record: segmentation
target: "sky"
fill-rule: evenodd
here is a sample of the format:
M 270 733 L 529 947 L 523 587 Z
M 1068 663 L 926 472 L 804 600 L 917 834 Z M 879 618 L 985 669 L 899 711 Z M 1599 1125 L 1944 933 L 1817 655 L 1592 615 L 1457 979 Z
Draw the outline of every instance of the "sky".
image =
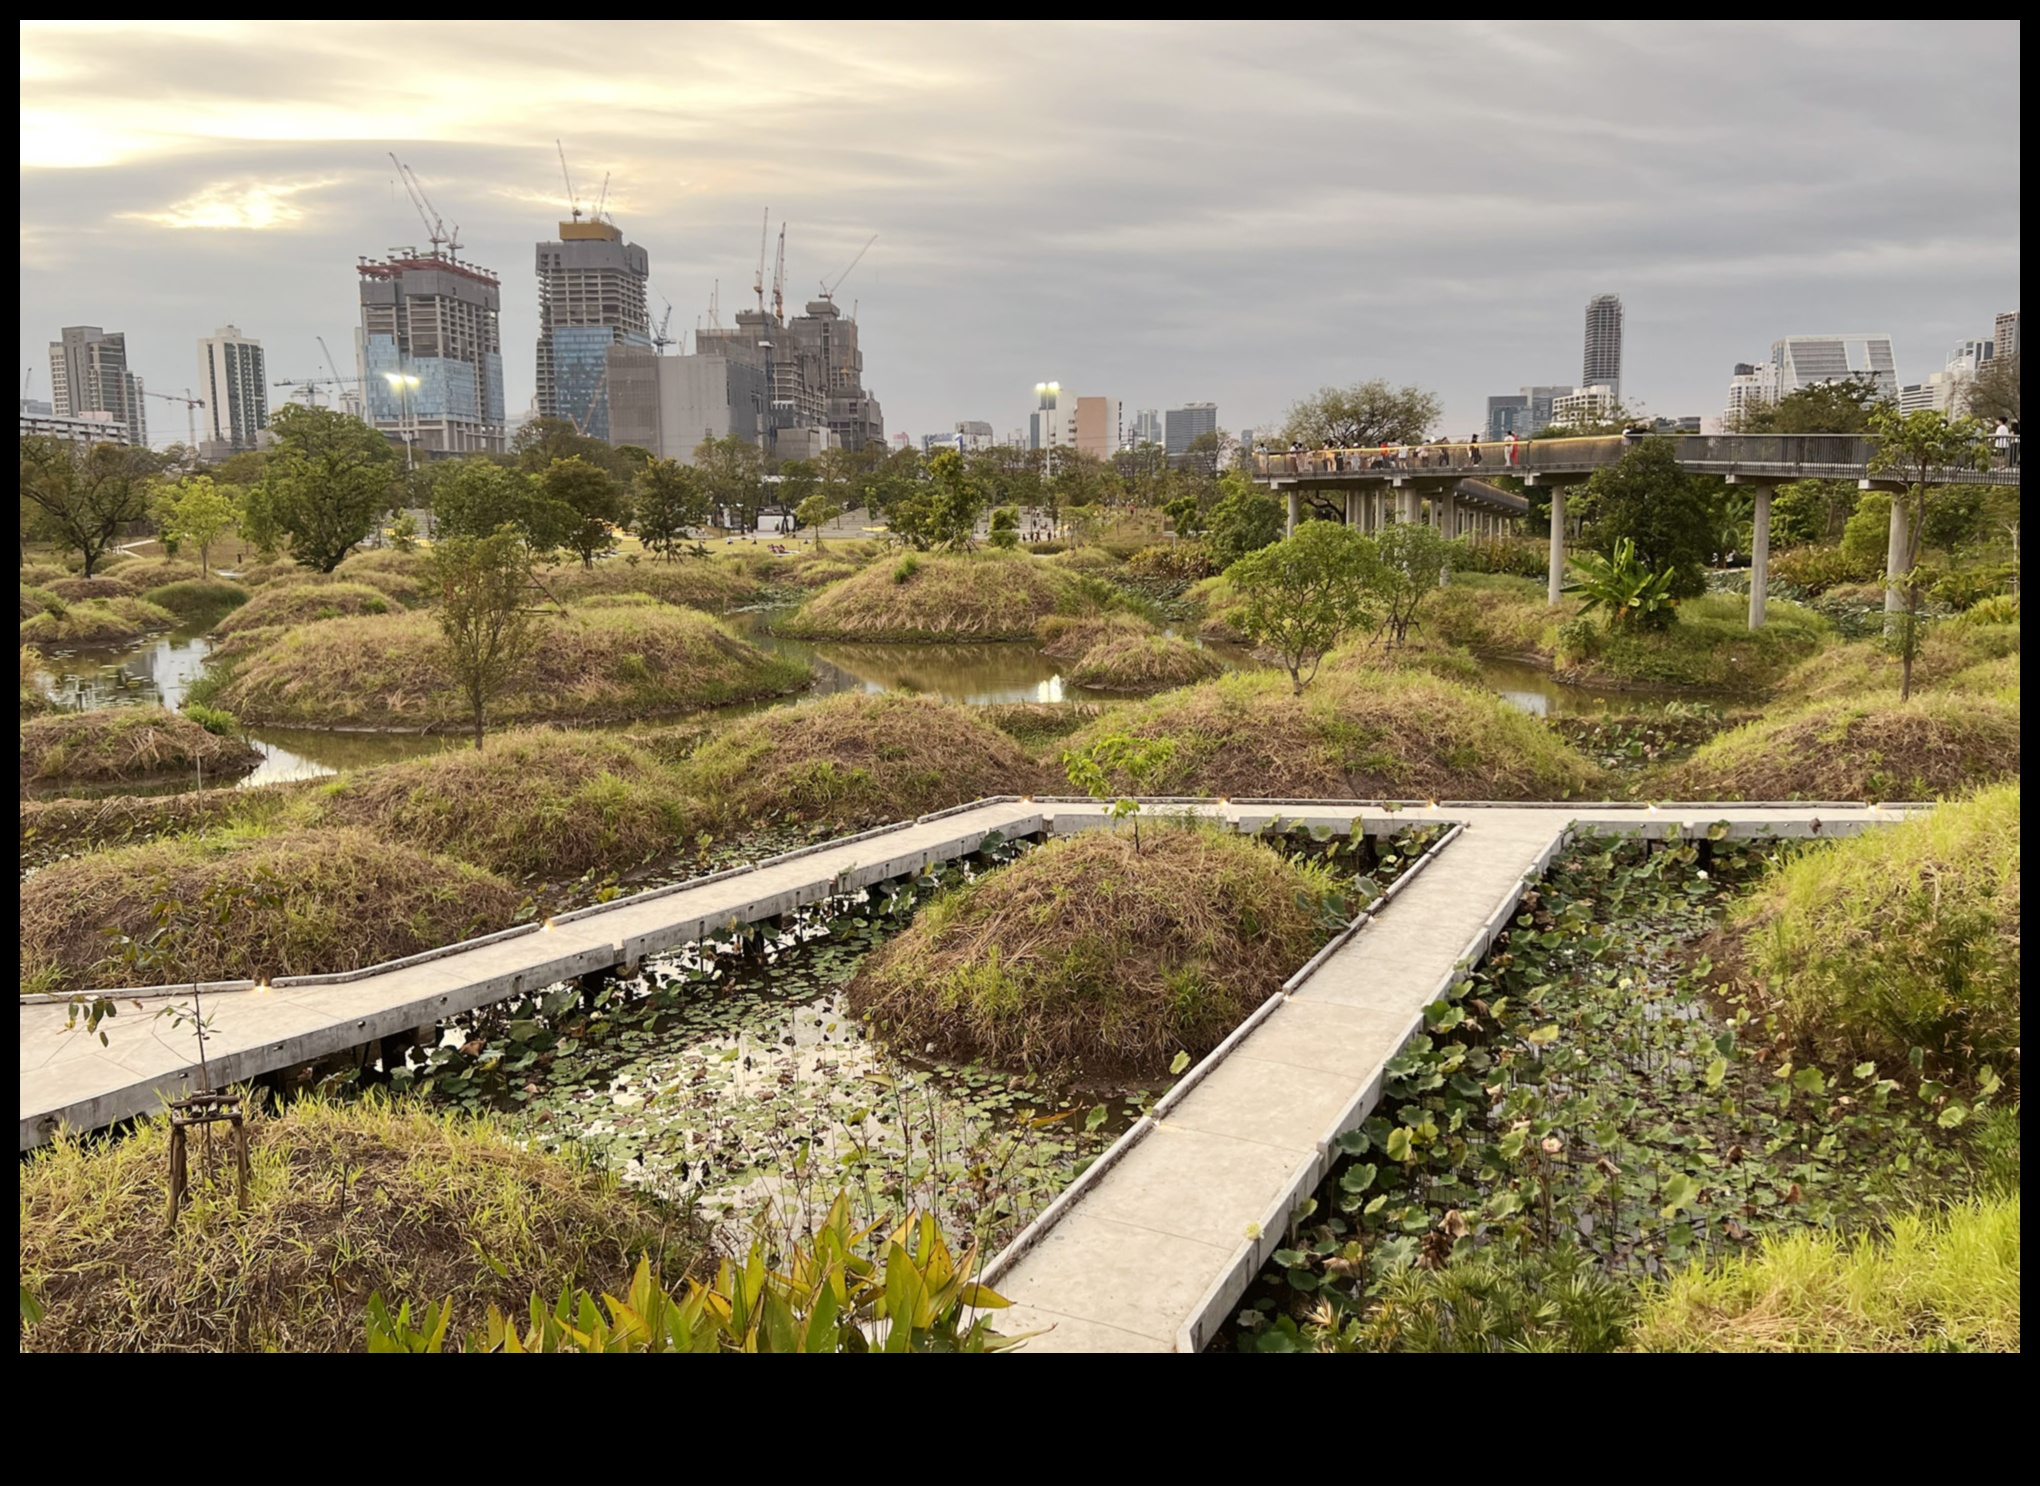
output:
M 877 237 L 842 288 L 889 431 L 919 435 L 982 418 L 1003 434 L 1024 425 L 1037 381 L 1147 409 L 1215 401 L 1222 428 L 1268 427 L 1314 388 L 1383 377 L 1436 391 L 1455 437 L 1481 425 L 1488 394 L 1580 379 L 1585 300 L 1612 291 L 1626 304 L 1624 399 L 1654 415 L 1719 414 L 1731 369 L 1790 333 L 1891 333 L 1902 382 L 1918 381 L 2018 302 L 2020 29 L 2016 23 L 982 23 L 274 21 L 33 23 L 21 27 L 21 352 L 31 397 L 49 397 L 47 343 L 70 323 L 126 331 L 131 365 L 158 392 L 197 382 L 197 339 L 230 322 L 264 343 L 272 378 L 322 374 L 319 334 L 351 373 L 358 257 L 424 242 L 388 152 L 410 164 L 472 261 L 501 274 L 507 399 L 513 417 L 531 400 L 537 323 L 533 244 L 554 234 L 567 202 L 556 138 L 585 204 L 608 182 L 607 212 L 650 255 L 655 307 L 671 300 L 675 333 L 703 323 L 718 279 L 723 322 L 751 300 L 762 213 L 787 226 L 787 301 L 801 304 Z M 183 408 L 150 400 L 152 439 L 184 438 Z

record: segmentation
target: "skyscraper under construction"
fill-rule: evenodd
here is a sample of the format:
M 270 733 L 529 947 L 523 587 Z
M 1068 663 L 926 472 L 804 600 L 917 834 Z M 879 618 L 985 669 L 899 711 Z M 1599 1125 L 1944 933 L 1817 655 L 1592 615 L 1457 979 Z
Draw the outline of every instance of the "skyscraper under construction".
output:
M 558 240 L 536 244 L 540 324 L 536 356 L 537 406 L 540 417 L 565 419 L 589 436 L 606 440 L 611 437 L 611 415 L 606 380 L 608 352 L 614 346 L 653 350 L 647 302 L 649 262 L 645 248 L 624 242 L 622 231 L 608 219 L 582 221 L 577 210 L 573 220 L 558 223 Z

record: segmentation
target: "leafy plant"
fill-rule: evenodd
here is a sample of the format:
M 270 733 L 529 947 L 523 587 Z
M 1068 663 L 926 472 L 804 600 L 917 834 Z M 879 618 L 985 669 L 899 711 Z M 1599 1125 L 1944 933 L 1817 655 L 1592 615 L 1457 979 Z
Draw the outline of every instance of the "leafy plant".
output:
M 1256 642 L 1274 651 L 1291 678 L 1293 693 L 1299 695 L 1314 677 L 1325 654 L 1380 613 L 1376 584 L 1380 567 L 1373 542 L 1343 524 L 1310 521 L 1285 540 L 1242 557 L 1226 570 L 1226 579 L 1241 597 L 1240 622 Z
M 1123 771 L 1138 788 L 1150 779 L 1174 757 L 1175 741 L 1136 739 L 1122 732 L 1108 733 L 1085 748 L 1066 750 L 1061 760 L 1072 785 L 1101 801 L 1113 793 L 1108 776 L 1114 770 Z M 1107 813 L 1114 821 L 1136 817 L 1142 806 L 1134 798 L 1118 797 L 1108 807 Z M 1136 855 L 1139 851 L 1138 820 L 1133 820 Z
M 1671 597 L 1676 575 L 1670 568 L 1653 574 L 1637 556 L 1635 545 L 1628 537 L 1617 540 L 1612 557 L 1589 551 L 1577 554 L 1571 559 L 1576 576 L 1561 592 L 1582 598 L 1582 613 L 1605 612 L 1610 630 L 1620 627 L 1660 628 L 1674 621 L 1677 600 Z

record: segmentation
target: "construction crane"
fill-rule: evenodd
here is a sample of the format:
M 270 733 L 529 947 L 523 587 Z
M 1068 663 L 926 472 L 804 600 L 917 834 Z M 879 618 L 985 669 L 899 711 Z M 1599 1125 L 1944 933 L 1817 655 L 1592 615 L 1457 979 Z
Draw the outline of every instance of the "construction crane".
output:
M 184 403 L 187 409 L 188 436 L 187 447 L 195 452 L 197 447 L 195 410 L 206 406 L 205 402 L 190 395 L 190 390 L 187 386 L 183 395 L 171 394 L 145 390 L 144 395 L 165 400 Z
M 582 417 L 572 420 L 576 433 L 586 437 L 591 437 L 590 430 L 594 422 L 594 413 L 598 404 L 606 403 L 607 387 L 609 373 L 606 364 L 603 373 Z
M 713 283 L 708 309 L 708 318 L 711 329 L 721 329 L 719 317 L 719 279 L 716 279 Z
M 458 224 L 449 230 L 436 208 L 432 206 L 413 170 L 390 151 L 389 156 L 396 168 L 414 207 L 426 228 L 434 256 L 438 256 L 443 245 L 449 258 L 456 256 L 461 245 L 458 239 Z
M 582 213 L 572 183 L 562 142 L 556 139 L 556 147 L 558 151 L 572 220 L 577 222 L 581 219 Z
M 826 280 L 821 282 L 821 299 L 833 303 L 836 292 L 875 242 L 877 234 L 873 235 L 853 258 L 847 267 L 836 276 L 833 284 Z
M 758 310 L 761 316 L 765 313 L 765 286 L 764 273 L 769 234 L 769 207 L 765 209 L 761 225 L 760 249 L 757 268 L 754 280 L 754 290 L 758 303 Z
M 611 177 L 610 173 L 605 172 L 604 180 L 598 200 L 593 213 L 592 219 L 600 223 L 604 218 L 604 211 Z
M 774 321 L 784 325 L 783 300 L 783 292 L 785 265 L 785 244 L 786 228 L 783 222 L 779 236 L 772 290 L 772 310 Z
M 675 342 L 668 332 L 674 311 L 673 303 L 653 285 L 654 290 L 665 304 L 665 310 L 652 335 L 652 339 L 656 353 L 663 354 L 666 348 Z
M 323 389 L 332 388 L 337 392 L 342 387 L 360 382 L 358 377 L 341 377 L 337 375 L 329 377 L 319 377 L 300 379 L 278 379 L 271 385 L 288 388 L 306 395 L 308 406 L 316 408 L 323 406 L 318 397 Z

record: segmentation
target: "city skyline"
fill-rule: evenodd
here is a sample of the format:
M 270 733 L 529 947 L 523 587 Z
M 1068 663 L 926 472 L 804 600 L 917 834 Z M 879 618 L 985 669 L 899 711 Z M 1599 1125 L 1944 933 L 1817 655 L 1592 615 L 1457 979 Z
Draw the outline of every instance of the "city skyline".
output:
M 1872 324 L 1894 337 L 1900 382 L 1917 382 L 2018 299 L 2017 77 L 2015 25 L 1506 25 L 1241 27 L 1193 46 L 1142 27 L 961 26 L 934 49 L 915 26 L 520 24 L 479 43 L 461 24 L 286 24 L 31 25 L 22 31 L 22 339 L 31 397 L 48 399 L 46 346 L 66 324 L 118 328 L 136 376 L 167 392 L 190 383 L 196 342 L 228 322 L 264 344 L 272 378 L 321 373 L 318 333 L 341 355 L 356 318 L 354 261 L 425 239 L 383 149 L 412 164 L 476 261 L 501 275 L 506 410 L 519 416 L 535 391 L 538 284 L 522 266 L 568 208 L 553 137 L 562 136 L 584 205 L 602 190 L 690 331 L 718 280 L 724 325 L 750 300 L 759 210 L 788 222 L 788 299 L 800 303 L 879 235 L 842 290 L 859 311 L 870 384 L 885 389 L 888 428 L 919 434 L 972 418 L 1011 428 L 1042 366 L 1140 409 L 1216 401 L 1230 423 L 1267 427 L 1316 386 L 1383 376 L 1437 390 L 1449 432 L 1480 427 L 1490 393 L 1569 377 L 1580 361 L 1580 306 L 1594 293 L 1620 294 L 1625 313 L 1622 395 L 1658 415 L 1717 414 L 1732 366 L 1783 337 Z M 1465 95 L 1442 114 L 1426 100 L 1439 75 Z M 1507 101 L 1526 76 L 1559 105 Z M 433 72 L 430 58 L 459 54 L 459 72 Z

